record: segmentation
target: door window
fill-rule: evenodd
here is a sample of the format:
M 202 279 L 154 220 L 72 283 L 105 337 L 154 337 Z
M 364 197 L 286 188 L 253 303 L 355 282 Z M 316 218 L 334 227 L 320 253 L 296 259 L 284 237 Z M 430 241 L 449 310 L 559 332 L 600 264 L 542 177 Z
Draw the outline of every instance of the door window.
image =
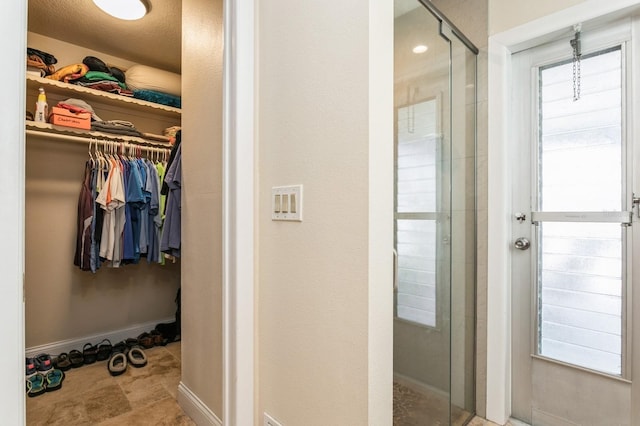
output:
M 628 221 L 623 211 L 625 182 L 623 123 L 623 97 L 622 48 L 618 46 L 586 55 L 581 62 L 581 99 L 573 101 L 573 76 L 571 60 L 539 67 L 538 132 L 536 196 L 537 211 L 533 216 L 537 226 L 538 249 L 537 258 L 537 355 L 615 375 L 622 375 L 622 360 L 624 288 L 624 231 Z

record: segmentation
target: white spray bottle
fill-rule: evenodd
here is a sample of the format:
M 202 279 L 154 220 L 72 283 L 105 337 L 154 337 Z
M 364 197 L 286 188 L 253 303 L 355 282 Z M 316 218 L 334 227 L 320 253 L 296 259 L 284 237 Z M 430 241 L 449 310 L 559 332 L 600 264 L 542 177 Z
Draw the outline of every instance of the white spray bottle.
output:
M 35 116 L 34 118 L 36 122 L 46 122 L 48 114 L 48 106 L 45 92 L 43 88 L 39 88 L 39 92 L 36 104 Z

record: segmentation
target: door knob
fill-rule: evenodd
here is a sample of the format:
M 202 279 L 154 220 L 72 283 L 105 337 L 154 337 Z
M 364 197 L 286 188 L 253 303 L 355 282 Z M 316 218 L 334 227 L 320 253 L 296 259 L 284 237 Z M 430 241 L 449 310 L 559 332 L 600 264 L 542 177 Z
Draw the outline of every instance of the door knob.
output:
M 526 250 L 530 247 L 530 243 L 529 240 L 523 237 L 521 237 L 516 239 L 514 245 L 516 249 L 522 250 Z

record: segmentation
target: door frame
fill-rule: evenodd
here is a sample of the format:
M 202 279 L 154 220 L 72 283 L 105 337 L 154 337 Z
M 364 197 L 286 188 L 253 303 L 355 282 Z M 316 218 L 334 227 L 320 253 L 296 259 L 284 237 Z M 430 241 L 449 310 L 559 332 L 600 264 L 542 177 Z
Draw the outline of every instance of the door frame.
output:
M 592 20 L 640 4 L 640 0 L 611 0 L 607 2 L 588 0 L 579 4 L 503 32 L 494 35 L 489 38 L 489 55 L 488 74 L 489 85 L 488 108 L 488 165 L 488 243 L 487 288 L 487 396 L 486 415 L 488 419 L 500 424 L 506 423 L 511 413 L 511 340 L 510 336 L 511 300 L 511 218 L 512 178 L 509 141 L 517 140 L 508 132 L 513 112 L 509 101 L 512 65 L 511 60 L 514 53 L 552 38 L 554 34 L 578 23 Z M 633 402 L 640 399 L 640 395 L 632 394 L 632 407 L 637 405 Z
M 254 0 L 223 0 L 224 20 L 224 127 L 223 148 L 224 158 L 223 193 L 224 224 L 223 295 L 223 335 L 224 343 L 223 414 L 224 424 L 249 425 L 254 424 L 254 278 L 253 255 L 254 153 L 253 113 L 242 113 L 254 110 Z M 5 182 L 0 188 L 0 233 L 3 237 L 3 243 L 0 247 L 0 267 L 2 283 L 0 302 L 0 328 L 5 350 L 0 351 L 0 365 L 4 366 L 6 386 L 0 387 L 0 411 L 7 424 L 26 424 L 24 384 L 24 288 L 25 210 L 24 199 L 25 177 L 25 136 L 23 124 L 26 101 L 24 86 L 27 21 L 27 0 L 14 0 L 5 5 L 5 13 L 0 14 L 0 26 L 13 37 L 0 38 L 0 50 L 6 63 L 15 65 L 0 68 L 0 77 L 6 84 L 4 90 L 5 102 L 0 103 L 0 127 L 3 131 L 0 147 L 0 174 Z

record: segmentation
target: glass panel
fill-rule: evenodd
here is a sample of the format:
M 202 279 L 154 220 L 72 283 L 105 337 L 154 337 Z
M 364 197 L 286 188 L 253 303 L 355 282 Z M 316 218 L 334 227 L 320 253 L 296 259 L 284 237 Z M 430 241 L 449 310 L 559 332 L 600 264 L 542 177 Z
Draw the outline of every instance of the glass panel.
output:
M 463 425 L 475 412 L 475 345 L 475 277 L 476 229 L 475 171 L 476 65 L 476 55 L 469 51 L 464 44 L 454 37 L 451 41 L 451 95 L 452 145 L 451 192 L 452 201 L 451 218 L 451 270 L 450 274 L 451 286 L 450 308 L 451 322 L 450 328 L 451 338 L 451 369 L 450 373 L 451 425 Z
M 538 204 L 541 211 L 622 211 L 622 90 L 621 51 L 619 47 L 582 58 L 581 65 L 581 99 L 573 102 L 573 78 L 571 62 L 551 65 L 540 69 L 540 156 L 539 169 L 540 179 Z
M 539 354 L 565 362 L 616 375 L 621 375 L 622 354 L 622 233 L 620 224 L 598 223 L 558 223 L 540 224 L 538 273 L 539 281 Z
M 418 0 L 394 0 L 395 11 L 394 30 L 394 83 L 396 178 L 396 248 L 398 252 L 398 290 L 395 297 L 396 318 L 394 322 L 394 384 L 393 421 L 396 426 L 423 424 L 450 424 L 450 309 L 451 196 L 450 45 L 439 33 L 439 22 Z

